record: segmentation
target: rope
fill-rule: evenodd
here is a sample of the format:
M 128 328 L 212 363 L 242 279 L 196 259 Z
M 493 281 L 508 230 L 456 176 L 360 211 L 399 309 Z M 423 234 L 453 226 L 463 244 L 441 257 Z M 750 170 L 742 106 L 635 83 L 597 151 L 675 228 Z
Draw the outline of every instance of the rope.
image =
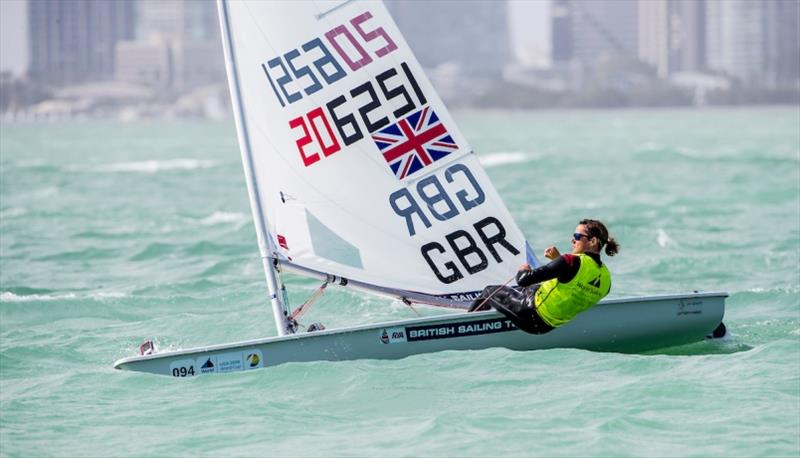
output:
M 412 302 L 408 299 L 405 297 L 401 297 L 402 302 L 410 308 L 417 316 L 417 317 L 421 317 L 421 316 L 412 305 Z
M 328 284 L 328 280 L 326 280 L 307 300 L 292 312 L 290 317 L 294 320 L 299 319 L 317 299 L 323 295 L 324 291 Z
M 513 280 L 516 278 L 516 272 L 512 277 L 507 280 L 504 284 L 499 286 L 488 296 L 476 307 L 474 308 L 470 307 L 471 310 L 475 310 L 476 311 L 480 310 L 480 308 L 500 290 L 505 287 Z

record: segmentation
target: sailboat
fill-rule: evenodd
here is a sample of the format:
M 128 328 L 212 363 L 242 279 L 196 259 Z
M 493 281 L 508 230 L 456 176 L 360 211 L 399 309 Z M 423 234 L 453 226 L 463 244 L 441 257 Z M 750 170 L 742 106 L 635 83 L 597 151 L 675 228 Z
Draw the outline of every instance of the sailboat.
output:
M 352 360 L 361 358 L 392 359 L 445 350 L 478 350 L 493 347 L 526 350 L 566 347 L 603 351 L 643 351 L 699 341 L 721 327 L 727 293 L 694 293 L 604 300 L 566 325 L 544 335 L 528 335 L 496 311 L 466 313 L 466 309 L 486 285 L 504 283 L 523 262 L 535 267 L 541 265 L 465 138 L 436 92 L 383 4 L 378 1 L 294 1 L 278 2 L 217 0 L 230 91 L 247 187 L 277 335 L 268 338 L 158 353 L 150 343 L 142 347 L 142 354 L 115 361 L 114 368 L 178 377 L 244 371 L 291 362 Z M 321 280 L 322 286 L 350 288 L 412 304 L 461 309 L 465 312 L 332 329 L 314 324 L 302 330 L 298 321 L 306 305 L 291 309 L 280 274 L 285 271 Z

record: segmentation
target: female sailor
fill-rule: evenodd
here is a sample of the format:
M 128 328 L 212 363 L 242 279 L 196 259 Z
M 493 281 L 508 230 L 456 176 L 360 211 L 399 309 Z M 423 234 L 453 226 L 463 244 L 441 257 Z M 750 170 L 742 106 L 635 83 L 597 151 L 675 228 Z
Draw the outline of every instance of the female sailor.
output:
M 517 287 L 489 285 L 473 303 L 469 311 L 486 310 L 491 306 L 507 317 L 521 330 L 534 334 L 543 334 L 567 323 L 580 313 L 590 308 L 608 294 L 611 284 L 610 272 L 601 259 L 600 252 L 604 247 L 607 256 L 614 256 L 620 248 L 603 223 L 597 220 L 583 219 L 575 229 L 572 240 L 572 253 L 561 255 L 555 246 L 545 249 L 544 256 L 552 262 L 533 270 L 527 263 L 520 268 L 516 275 Z

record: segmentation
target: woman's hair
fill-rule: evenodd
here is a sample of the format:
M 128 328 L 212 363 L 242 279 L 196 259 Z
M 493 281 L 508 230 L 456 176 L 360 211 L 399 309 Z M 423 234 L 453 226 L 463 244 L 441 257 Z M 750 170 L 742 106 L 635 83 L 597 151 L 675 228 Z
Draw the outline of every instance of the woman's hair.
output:
M 609 256 L 613 256 L 619 252 L 620 246 L 613 237 L 609 234 L 608 230 L 604 224 L 598 220 L 584 219 L 578 223 L 585 226 L 589 236 L 598 238 L 601 244 L 601 248 L 605 245 L 605 253 Z

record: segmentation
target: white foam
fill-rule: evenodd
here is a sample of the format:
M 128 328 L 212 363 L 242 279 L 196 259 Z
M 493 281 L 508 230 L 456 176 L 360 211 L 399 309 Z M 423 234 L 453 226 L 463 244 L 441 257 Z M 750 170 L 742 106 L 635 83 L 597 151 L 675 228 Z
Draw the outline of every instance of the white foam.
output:
M 650 152 L 651 151 L 657 151 L 663 149 L 663 146 L 657 143 L 648 141 L 641 144 L 637 147 L 638 150 Z
M 24 208 L 14 207 L 5 210 L 0 212 L 0 218 L 4 219 L 8 218 L 12 218 L 24 215 L 28 213 L 28 210 Z
M 43 301 L 49 301 L 70 299 L 74 299 L 78 297 L 74 293 L 70 293 L 62 295 L 48 295 L 46 294 L 42 295 L 38 294 L 26 295 L 19 295 L 9 292 L 2 292 L 0 295 L 0 302 L 20 302 Z
M 522 152 L 498 152 L 478 156 L 480 163 L 486 168 L 503 165 L 526 162 L 532 159 L 532 155 Z
M 664 247 L 675 246 L 676 244 L 674 241 L 663 229 L 659 228 L 658 231 L 657 242 L 659 246 Z
M 239 213 L 233 213 L 216 211 L 216 212 L 201 220 L 200 219 L 200 223 L 207 226 L 226 223 L 233 223 L 240 224 L 246 221 L 247 217 L 245 214 Z
M 96 292 L 90 293 L 84 296 L 79 296 L 74 293 L 58 294 L 42 294 L 18 295 L 8 291 L 0 293 L 0 302 L 34 302 L 66 300 L 83 299 L 100 300 L 112 298 L 122 298 L 128 296 L 124 293 L 118 292 Z
M 26 160 L 20 160 L 14 165 L 19 168 L 35 167 L 39 167 L 47 164 L 43 159 L 30 159 Z
M 153 160 L 134 162 L 126 162 L 109 164 L 96 167 L 92 170 L 99 172 L 121 172 L 144 173 L 154 173 L 162 171 L 175 170 L 192 170 L 210 168 L 214 166 L 217 162 L 209 160 L 187 159 L 172 159 L 170 160 Z

